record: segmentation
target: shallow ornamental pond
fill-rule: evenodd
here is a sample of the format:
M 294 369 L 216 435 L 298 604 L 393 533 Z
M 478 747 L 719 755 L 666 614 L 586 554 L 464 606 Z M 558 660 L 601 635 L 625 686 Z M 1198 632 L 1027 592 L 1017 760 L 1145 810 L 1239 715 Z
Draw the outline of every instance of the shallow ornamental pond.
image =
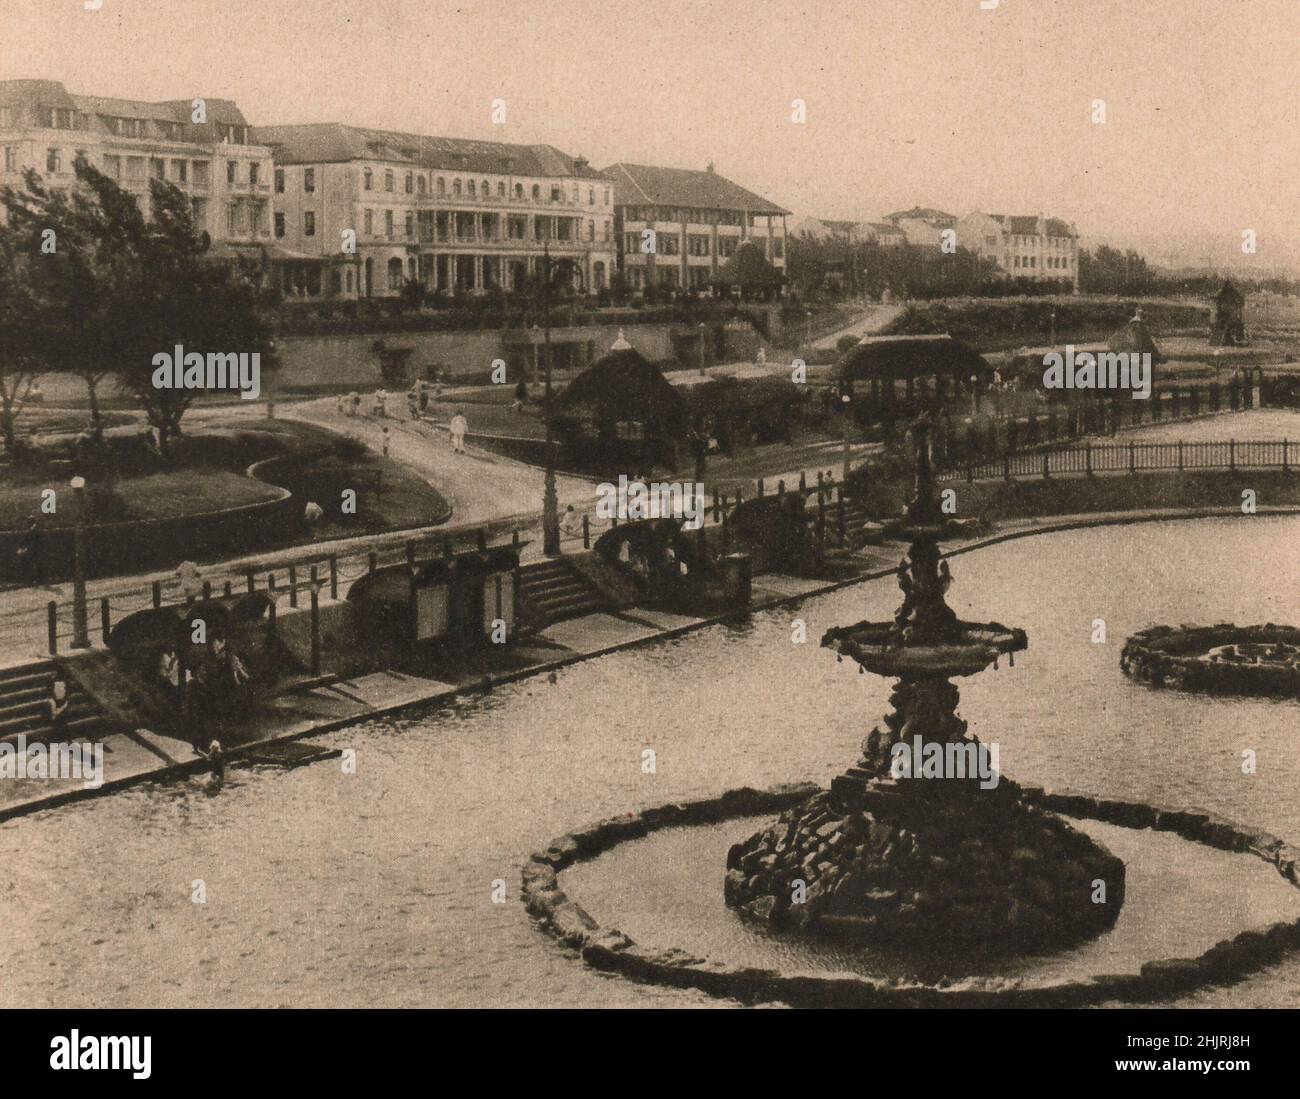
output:
M 8 872 L 0 889 L 0 918 L 10 945 L 0 956 L 0 1006 L 334 1006 L 618 1006 L 719 1003 L 700 993 L 642 985 L 594 972 L 534 927 L 519 902 L 519 870 L 529 852 L 591 820 L 746 785 L 828 780 L 856 760 L 860 740 L 886 712 L 889 686 L 817 646 L 826 627 L 890 615 L 900 595 L 887 579 L 861 584 L 802 604 L 591 661 L 418 716 L 357 726 L 325 737 L 320 743 L 358 750 L 358 774 L 343 774 L 337 760 L 290 771 L 234 770 L 215 795 L 201 782 L 136 790 L 0 824 L 0 847 Z M 1177 806 L 1197 806 L 1300 843 L 1300 703 L 1152 690 L 1123 676 L 1118 657 L 1127 634 L 1156 623 L 1300 623 L 1300 518 L 1250 517 L 1094 529 L 1018 540 L 957 556 L 948 601 L 963 618 L 992 619 L 1027 629 L 1030 649 L 1009 666 L 960 682 L 962 715 L 982 741 L 999 743 L 1001 769 L 1020 782 Z M 722 905 L 724 828 L 710 839 L 671 829 L 572 869 L 572 895 L 603 922 L 654 945 L 717 949 L 719 959 L 773 961 L 727 955 L 753 946 Z M 1288 897 L 1233 887 L 1233 874 L 1271 874 L 1258 860 L 1198 848 L 1195 868 L 1168 834 L 1134 843 L 1126 830 L 1089 824 L 1145 885 L 1142 919 L 1161 921 L 1163 956 L 1208 945 L 1223 933 L 1297 913 Z M 1300 956 L 1230 987 L 1197 992 L 1186 1004 L 1300 1006 Z M 1046 960 L 1042 965 L 1115 969 L 1142 945 L 1114 940 L 1093 960 Z M 1236 858 L 1221 880 L 1193 890 L 1193 880 Z M 808 644 L 791 643 L 793 619 L 806 622 Z M 1242 774 L 1243 750 L 1256 752 L 1257 774 Z M 800 948 L 777 942 L 758 946 L 794 957 Z M 730 821 L 738 838 L 761 821 Z M 645 748 L 654 749 L 654 773 L 642 771 Z M 1105 622 L 1106 641 L 1093 643 L 1097 619 Z M 201 880 L 206 903 L 190 899 Z

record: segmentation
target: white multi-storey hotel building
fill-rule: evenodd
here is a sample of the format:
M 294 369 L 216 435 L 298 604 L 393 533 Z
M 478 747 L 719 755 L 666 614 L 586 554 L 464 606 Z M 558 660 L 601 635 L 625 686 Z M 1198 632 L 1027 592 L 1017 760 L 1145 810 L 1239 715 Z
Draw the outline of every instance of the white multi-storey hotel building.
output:
M 615 187 L 616 231 L 619 238 L 621 267 L 629 288 L 635 291 L 655 286 L 689 289 L 706 289 L 742 243 L 752 241 L 775 268 L 783 272 L 787 261 L 787 211 L 715 173 L 711 164 L 706 171 L 618 163 L 601 172 Z M 645 241 L 653 239 L 653 250 L 647 250 Z M 644 231 L 654 229 L 652 239 Z
M 57 188 L 74 182 L 74 165 L 83 158 L 134 196 L 147 215 L 150 178 L 173 183 L 190 198 L 197 227 L 208 235 L 217 254 L 255 251 L 271 241 L 271 156 L 269 148 L 251 143 L 247 123 L 235 104 L 218 98 L 152 102 L 71 95 L 60 82 L 41 80 L 0 81 L 0 182 L 18 187 L 24 170 L 34 168 L 47 186 Z
M 974 212 L 960 219 L 956 225 L 958 244 L 996 262 L 1000 271 L 1013 278 L 1022 278 L 1038 281 L 1069 281 L 1076 293 L 1079 287 L 1078 235 L 1074 225 L 1057 218 L 993 214 Z
M 547 253 L 567 268 L 578 291 L 605 289 L 615 267 L 613 187 L 585 162 L 546 145 L 521 145 L 390 132 L 332 123 L 255 128 L 254 137 L 274 151 L 274 256 L 287 295 L 301 298 L 395 296 L 413 279 L 429 290 L 456 294 L 521 289 Z

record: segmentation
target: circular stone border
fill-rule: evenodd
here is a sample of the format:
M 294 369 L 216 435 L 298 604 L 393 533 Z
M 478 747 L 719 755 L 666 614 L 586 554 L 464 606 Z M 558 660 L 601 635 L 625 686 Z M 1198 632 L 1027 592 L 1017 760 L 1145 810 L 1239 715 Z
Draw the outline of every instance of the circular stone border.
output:
M 1152 626 L 1127 638 L 1120 657 L 1121 670 L 1136 680 L 1158 687 L 1171 687 L 1194 691 L 1270 697 L 1300 696 L 1300 668 L 1276 664 L 1214 663 L 1199 658 L 1211 649 L 1226 644 L 1260 644 L 1281 643 L 1300 646 L 1300 628 L 1269 624 L 1248 626 L 1225 623 L 1212 626 Z
M 1276 923 L 1261 931 L 1248 930 L 1221 941 L 1197 957 L 1156 960 L 1143 964 L 1138 973 L 1095 975 L 1084 980 L 1049 981 L 1030 978 L 970 977 L 935 984 L 852 975 L 783 974 L 777 970 L 734 966 L 694 956 L 677 949 L 658 950 L 642 947 L 616 929 L 604 928 L 558 887 L 558 872 L 660 828 L 718 823 L 729 819 L 783 811 L 821 791 L 817 784 L 782 784 L 763 791 L 745 786 L 708 799 L 665 805 L 600 821 L 560 837 L 532 856 L 522 869 L 522 899 L 529 913 L 556 939 L 579 952 L 585 964 L 644 982 L 699 990 L 711 995 L 749 1002 L 777 1001 L 803 1007 L 1078 1007 L 1107 1001 L 1144 1002 L 1168 998 L 1206 985 L 1229 984 L 1278 961 L 1300 943 L 1300 920 Z M 1199 809 L 1182 810 L 1023 786 L 1024 799 L 1041 808 L 1130 828 L 1172 832 L 1184 839 L 1231 852 L 1250 853 L 1273 865 L 1288 882 L 1300 889 L 1300 850 L 1271 834 L 1243 827 Z

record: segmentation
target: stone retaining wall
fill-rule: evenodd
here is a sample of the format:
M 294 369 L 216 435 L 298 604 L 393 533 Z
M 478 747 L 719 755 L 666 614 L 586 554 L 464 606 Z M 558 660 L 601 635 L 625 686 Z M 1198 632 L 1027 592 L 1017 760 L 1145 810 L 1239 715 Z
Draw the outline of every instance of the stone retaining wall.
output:
M 601 821 L 559 838 L 532 855 L 522 870 L 522 898 L 528 910 L 549 934 L 580 953 L 584 963 L 646 982 L 691 988 L 744 1002 L 777 1001 L 804 1007 L 1077 1007 L 1110 1001 L 1147 1002 L 1177 996 L 1204 985 L 1230 983 L 1277 961 L 1300 944 L 1300 920 L 1276 923 L 1262 931 L 1248 930 L 1217 944 L 1198 957 L 1165 959 L 1145 963 L 1137 974 L 1107 974 L 1074 981 L 1038 981 L 1016 978 L 966 978 L 936 985 L 852 975 L 783 974 L 775 970 L 727 965 L 673 949 L 659 951 L 642 947 L 617 930 L 604 928 L 559 888 L 557 876 L 565 868 L 658 828 L 709 823 L 787 809 L 819 792 L 815 784 L 786 784 L 763 791 L 743 787 L 710 799 L 666 805 Z M 1252 854 L 1275 866 L 1285 879 L 1300 889 L 1300 849 L 1266 832 L 1245 828 L 1201 810 L 1171 810 L 1138 803 L 1023 787 L 1023 797 L 1047 810 L 1127 827 L 1171 831 L 1185 839 L 1228 851 Z

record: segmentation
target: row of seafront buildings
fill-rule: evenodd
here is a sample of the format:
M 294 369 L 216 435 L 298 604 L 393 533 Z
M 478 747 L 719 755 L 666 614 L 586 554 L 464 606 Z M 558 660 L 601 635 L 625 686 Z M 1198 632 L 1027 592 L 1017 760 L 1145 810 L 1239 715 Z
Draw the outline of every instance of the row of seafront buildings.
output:
M 452 294 L 519 289 L 546 255 L 568 263 L 577 289 L 593 292 L 606 288 L 621 271 L 628 287 L 706 288 L 742 245 L 751 244 L 779 271 L 786 264 L 786 210 L 714 173 L 619 163 L 600 170 L 549 145 L 521 145 L 390 132 L 335 123 L 252 127 L 232 101 L 215 99 L 151 102 L 73 95 L 54 80 L 0 80 L 0 183 L 18 185 L 25 170 L 33 167 L 51 187 L 70 184 L 78 161 L 84 159 L 136 196 L 146 210 L 150 179 L 168 181 L 189 196 L 197 226 L 209 237 L 213 254 L 266 256 L 285 294 L 308 300 L 397 296 L 409 281 Z
M 1001 275 L 1038 282 L 1069 281 L 1078 292 L 1078 234 L 1073 223 L 1042 215 L 1010 215 L 973 212 L 961 217 L 936 209 L 916 207 L 886 215 L 881 222 L 834 221 L 807 217 L 795 220 L 790 227 L 791 235 L 816 240 L 841 240 L 847 243 L 873 242 L 885 247 L 908 244 L 939 249 L 946 231 L 951 231 L 953 243 L 994 261 Z

